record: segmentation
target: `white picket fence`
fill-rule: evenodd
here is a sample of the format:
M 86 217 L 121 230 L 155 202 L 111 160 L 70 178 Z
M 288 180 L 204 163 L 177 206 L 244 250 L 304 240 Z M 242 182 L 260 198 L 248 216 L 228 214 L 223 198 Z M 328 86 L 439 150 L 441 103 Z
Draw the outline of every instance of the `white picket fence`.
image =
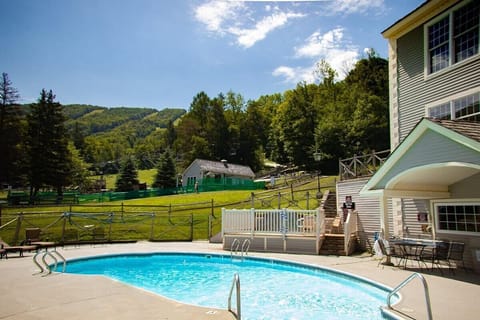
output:
M 323 210 L 318 209 L 314 210 L 301 210 L 279 209 L 264 210 L 250 209 L 228 209 L 222 208 L 222 236 L 226 234 L 250 234 L 253 236 L 256 234 L 267 234 L 288 236 L 289 235 L 319 236 L 325 232 L 324 214 Z

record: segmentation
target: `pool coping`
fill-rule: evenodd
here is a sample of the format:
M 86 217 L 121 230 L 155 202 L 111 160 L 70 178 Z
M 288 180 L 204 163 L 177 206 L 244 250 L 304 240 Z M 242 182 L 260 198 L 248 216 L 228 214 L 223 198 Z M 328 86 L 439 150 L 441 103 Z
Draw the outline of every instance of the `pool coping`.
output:
M 0 261 L 0 273 L 2 277 L 0 296 L 1 305 L 0 318 L 17 319 L 84 319 L 88 318 L 123 319 L 141 318 L 146 319 L 218 319 L 225 320 L 234 319 L 233 315 L 226 310 L 198 307 L 182 304 L 136 288 L 96 276 L 88 278 L 66 274 L 54 274 L 44 277 L 32 274 L 38 271 L 32 261 L 33 253 L 27 253 L 21 258 L 13 257 Z M 434 319 L 469 319 L 478 317 L 477 298 L 480 293 L 480 276 L 471 272 L 467 273 L 459 272 L 454 276 L 443 277 L 438 273 L 424 274 L 429 286 Z M 395 287 L 415 271 L 380 265 L 374 257 L 366 255 L 347 257 L 270 253 L 249 253 L 252 257 L 270 258 L 314 266 L 319 266 L 370 280 L 390 288 Z M 86 245 L 78 247 L 67 247 L 57 249 L 68 259 L 85 257 L 104 254 L 127 253 L 171 252 L 188 252 L 195 253 L 228 254 L 220 244 L 213 244 L 205 241 L 185 242 L 145 242 L 122 244 Z M 416 282 L 400 290 L 404 299 L 395 307 L 414 319 L 426 319 L 426 312 L 423 291 Z

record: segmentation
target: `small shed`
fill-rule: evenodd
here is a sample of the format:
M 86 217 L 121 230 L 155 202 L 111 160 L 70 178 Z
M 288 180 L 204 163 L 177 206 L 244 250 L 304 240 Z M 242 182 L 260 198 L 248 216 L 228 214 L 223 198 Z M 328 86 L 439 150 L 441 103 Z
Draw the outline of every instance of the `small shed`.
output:
M 256 176 L 249 166 L 237 164 L 229 163 L 225 160 L 219 161 L 215 161 L 199 159 L 195 159 L 182 174 L 182 186 L 190 186 L 207 178 L 215 179 L 220 181 L 229 178 L 233 178 L 251 180 Z

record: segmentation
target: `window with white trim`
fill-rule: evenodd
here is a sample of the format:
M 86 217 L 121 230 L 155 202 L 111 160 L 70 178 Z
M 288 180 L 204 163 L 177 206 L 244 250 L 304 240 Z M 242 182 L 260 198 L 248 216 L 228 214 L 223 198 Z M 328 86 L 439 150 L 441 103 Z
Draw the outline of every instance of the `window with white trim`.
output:
M 427 113 L 428 117 L 433 118 L 444 120 L 450 120 L 461 119 L 469 121 L 480 122 L 480 90 L 479 92 L 454 99 L 450 101 L 442 103 L 427 108 Z
M 457 7 L 440 19 L 426 26 L 428 67 L 428 73 L 434 73 L 454 64 L 462 61 L 479 53 L 480 5 L 480 1 L 471 1 L 461 7 Z
M 437 218 L 437 224 L 438 231 L 453 232 L 461 232 L 480 233 L 480 203 L 438 203 L 434 206 Z

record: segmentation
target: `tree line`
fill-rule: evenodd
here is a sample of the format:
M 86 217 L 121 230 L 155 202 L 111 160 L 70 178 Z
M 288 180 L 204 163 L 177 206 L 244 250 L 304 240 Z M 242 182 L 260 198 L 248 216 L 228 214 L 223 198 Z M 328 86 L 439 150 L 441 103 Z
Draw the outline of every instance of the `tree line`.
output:
M 27 106 L 18 104 L 19 94 L 5 72 L 0 80 L 0 145 L 2 157 L 0 164 L 0 182 L 30 188 L 32 196 L 42 188 L 55 189 L 59 194 L 67 186 L 85 186 L 92 171 L 97 174 L 118 172 L 128 164 L 129 170 L 158 168 L 158 187 L 171 187 L 164 184 L 173 183 L 175 175 L 196 159 L 221 160 L 248 165 L 256 172 L 262 171 L 266 158 L 281 164 L 293 165 L 304 170 L 321 170 L 326 173 L 337 173 L 339 159 L 374 150 L 383 150 L 389 148 L 388 107 L 388 62 L 371 51 L 366 58 L 359 60 L 343 81 L 335 81 L 337 74 L 325 61 L 318 62 L 316 70 L 317 81 L 311 84 L 300 83 L 294 88 L 285 92 L 262 96 L 255 100 L 246 101 L 241 94 L 230 91 L 210 98 L 204 91 L 194 96 L 188 111 L 169 110 L 173 116 L 159 127 L 155 114 L 149 109 L 142 110 L 142 115 L 131 121 L 122 120 L 130 110 L 115 110 L 103 117 L 111 120 L 92 121 L 99 117 L 88 116 L 102 111 L 95 107 L 89 106 L 68 109 L 57 102 L 52 91 L 42 90 L 36 103 Z M 112 126 L 108 132 L 98 132 L 100 127 Z M 314 154 L 321 155 L 321 162 L 314 161 Z M 116 189 L 128 189 L 130 184 L 126 183 Z

